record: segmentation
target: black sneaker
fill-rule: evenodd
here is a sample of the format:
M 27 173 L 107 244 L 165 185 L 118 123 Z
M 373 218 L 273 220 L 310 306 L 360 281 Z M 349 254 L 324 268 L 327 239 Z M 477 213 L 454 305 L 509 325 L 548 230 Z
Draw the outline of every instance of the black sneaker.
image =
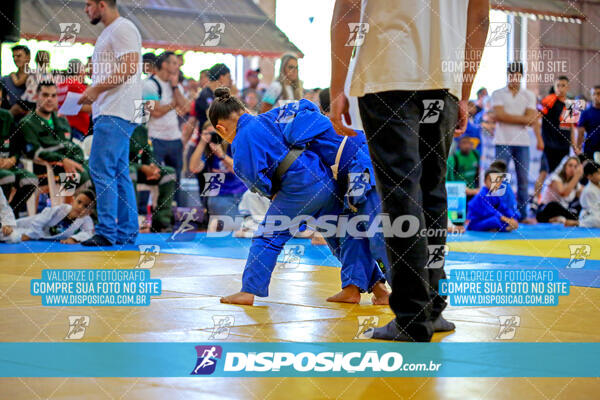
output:
M 91 247 L 106 247 L 113 246 L 113 244 L 107 239 L 103 236 L 96 233 L 93 237 L 85 241 L 81 242 L 81 245 Z

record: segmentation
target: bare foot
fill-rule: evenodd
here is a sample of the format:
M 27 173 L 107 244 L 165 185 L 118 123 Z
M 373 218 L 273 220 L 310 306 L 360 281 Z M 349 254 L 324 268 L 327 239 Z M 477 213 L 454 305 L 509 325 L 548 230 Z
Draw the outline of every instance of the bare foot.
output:
M 220 300 L 221 303 L 232 304 L 249 305 L 253 305 L 254 295 L 250 293 L 244 292 L 239 292 L 230 296 L 222 297 Z
M 569 219 L 565 221 L 564 226 L 567 227 L 571 227 L 580 225 L 578 220 L 571 220 Z
M 389 305 L 389 297 L 390 293 L 383 282 L 377 282 L 372 289 L 373 296 L 371 300 L 374 305 Z
M 357 286 L 353 285 L 349 285 L 345 287 L 340 292 L 326 299 L 329 302 L 351 303 L 358 304 L 360 301 L 360 292 Z

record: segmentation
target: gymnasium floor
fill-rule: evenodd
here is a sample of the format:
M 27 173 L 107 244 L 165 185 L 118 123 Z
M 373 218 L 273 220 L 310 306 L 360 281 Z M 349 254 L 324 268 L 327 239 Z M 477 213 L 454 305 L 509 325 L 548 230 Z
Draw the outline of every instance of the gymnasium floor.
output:
M 381 326 L 392 318 L 388 306 L 372 306 L 366 294 L 359 305 L 330 304 L 324 299 L 339 290 L 339 266 L 325 246 L 311 246 L 308 240 L 294 239 L 292 245 L 305 246 L 300 265 L 279 265 L 274 272 L 269 298 L 257 299 L 254 307 L 219 304 L 219 296 L 239 291 L 241 284 L 241 274 L 250 239 L 209 238 L 199 232 L 190 242 L 171 242 L 165 234 L 141 234 L 138 244 L 160 245 L 160 254 L 151 270 L 152 278 L 162 279 L 162 296 L 154 297 L 149 307 L 43 307 L 39 298 L 30 295 L 30 280 L 40 277 L 42 268 L 134 268 L 140 259 L 139 247 L 132 245 L 108 251 L 43 242 L 30 242 L 18 245 L 0 245 L 0 305 L 1 309 L 0 336 L 2 342 L 65 342 L 69 315 L 90 315 L 90 323 L 81 342 L 209 342 L 214 327 L 213 316 L 228 315 L 235 320 L 225 341 L 248 342 L 352 342 L 357 333 L 359 316 L 377 316 Z M 598 399 L 600 378 L 203 378 L 0 378 L 0 399 L 247 399 L 328 398 L 351 399 L 370 398 L 413 399 Z M 513 342 L 600 342 L 600 251 L 600 230 L 566 228 L 556 225 L 541 224 L 536 226 L 524 226 L 512 233 L 471 233 L 450 237 L 446 271 L 461 268 L 532 268 L 557 269 L 571 284 L 570 295 L 561 297 L 557 307 L 448 307 L 444 315 L 458 326 L 455 332 L 434 335 L 434 342 L 495 342 L 499 331 L 499 315 L 519 315 L 521 320 Z M 566 269 L 571 253 L 569 245 L 590 245 L 591 251 L 582 269 Z

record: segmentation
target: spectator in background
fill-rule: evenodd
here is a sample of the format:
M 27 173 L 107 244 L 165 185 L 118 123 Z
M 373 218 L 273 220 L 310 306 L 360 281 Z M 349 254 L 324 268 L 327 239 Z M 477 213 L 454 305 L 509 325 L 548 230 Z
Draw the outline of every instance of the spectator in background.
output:
M 23 139 L 23 135 L 19 132 L 15 132 L 14 121 L 12 115 L 8 110 L 0 109 L 0 184 L 1 190 L 9 201 L 12 209 L 18 216 L 20 210 L 25 208 L 26 201 L 34 192 L 38 184 L 38 179 L 34 174 L 17 166 L 20 158 L 25 149 Z M 11 191 L 15 190 L 14 194 L 11 199 Z M 4 94 L 0 90 L 0 97 Z
M 183 73 L 181 70 L 182 65 L 183 67 L 184 62 L 184 58 L 182 53 L 177 53 L 176 56 L 177 60 L 178 76 L 179 83 L 182 83 L 185 78 Z
M 567 226 L 573 226 L 577 224 L 580 207 L 578 200 L 583 189 L 583 187 L 579 182 L 583 175 L 583 169 L 580 161 L 578 157 L 569 157 L 565 163 L 552 173 L 550 184 L 543 189 L 541 203 L 538 211 L 536 217 L 539 222 L 558 222 L 563 223 Z
M 458 150 L 448 157 L 446 181 L 458 181 L 465 182 L 467 189 L 466 188 L 467 201 L 474 197 L 479 190 L 479 175 L 480 155 L 478 151 L 474 149 L 473 142 L 469 136 L 462 135 L 458 145 Z
M 187 143 L 190 138 L 194 146 L 199 142 L 199 134 L 207 119 L 207 110 L 214 97 L 214 90 L 218 87 L 222 86 L 231 87 L 232 83 L 230 71 L 226 64 L 219 63 L 214 65 L 209 69 L 201 71 L 200 78 L 200 82 L 201 90 L 191 107 L 189 113 L 189 117 L 183 128 L 183 133 L 184 143 Z
M 208 120 L 204 125 L 199 143 L 190 159 L 190 170 L 194 173 L 199 173 L 205 170 L 209 173 L 225 173 L 225 180 L 220 186 L 218 195 L 214 196 L 209 196 L 207 200 L 208 212 L 210 216 L 228 216 L 235 218 L 238 214 L 238 206 L 243 194 L 247 189 L 243 182 L 237 177 L 233 170 L 233 162 L 231 146 L 218 135 Z M 216 223 L 211 223 L 208 228 L 209 233 L 217 230 Z
M 546 174 L 556 169 L 564 158 L 569 155 L 571 144 L 571 134 L 570 129 L 561 128 L 561 116 L 565 108 L 569 83 L 569 79 L 565 76 L 559 76 L 554 83 L 553 89 L 554 92 L 542 99 L 541 104 L 542 124 L 541 122 L 541 133 L 544 144 L 540 170 L 540 174 Z
M 579 225 L 583 227 L 594 228 L 600 228 L 600 164 L 592 161 L 585 162 L 584 170 L 584 174 L 588 181 L 581 194 L 580 201 L 582 208 L 579 218 Z
M 322 90 L 320 88 L 316 88 L 314 89 L 306 90 L 304 94 L 303 98 L 308 100 L 312 102 L 318 106 L 320 106 L 319 102 L 320 102 L 319 98 L 319 94 Z
M 24 136 L 24 155 L 33 160 L 39 159 L 51 164 L 56 175 L 62 172 L 73 173 L 78 173 L 80 177 L 78 187 L 89 188 L 91 184 L 88 171 L 84 163 L 84 155 L 82 149 L 67 138 L 70 133 L 70 127 L 68 121 L 62 117 L 58 117 L 56 113 L 57 105 L 57 90 L 54 82 L 39 82 L 37 97 L 37 106 L 35 110 L 24 117 L 17 128 Z M 34 164 L 34 173 L 39 176 L 46 174 L 46 168 L 42 165 Z M 46 185 L 47 179 L 39 181 L 41 186 Z
M 156 72 L 156 63 L 157 57 L 154 53 L 148 52 L 144 54 L 143 54 L 142 58 L 143 62 L 143 74 L 144 74 L 148 77 L 154 75 Z
M 265 91 L 264 87 L 260 81 L 260 69 L 256 69 L 254 70 L 248 70 L 246 73 L 246 81 L 248 82 L 248 86 L 243 89 L 241 93 L 242 98 L 245 98 L 246 94 L 250 91 L 254 91 L 257 95 L 260 102 Z
M 274 107 L 277 107 L 290 101 L 303 99 L 303 91 L 302 82 L 299 78 L 298 64 L 298 60 L 296 56 L 291 54 L 286 54 L 281 59 L 279 74 L 277 78 L 269 87 L 264 94 L 262 100 L 261 113 L 267 112 Z
M 184 95 L 188 101 L 192 101 L 188 105 L 188 109 L 185 114 L 189 114 L 189 106 L 193 106 L 193 103 L 199 94 L 199 90 L 200 90 L 198 82 L 192 78 L 187 78 L 183 81 L 182 85 L 184 89 Z
M 477 99 L 475 103 L 476 110 L 475 114 L 477 114 L 483 110 L 484 108 L 484 103 L 486 99 L 487 97 L 488 99 L 488 92 L 486 88 L 482 86 L 477 92 Z
M 21 98 L 22 101 L 13 106 L 16 110 L 16 115 L 24 114 L 36 108 L 37 91 L 38 85 L 41 82 L 54 82 L 54 75 L 50 68 L 50 54 L 48 51 L 38 50 L 35 57 L 36 69 L 29 73 L 26 83 L 26 89 Z
M 507 73 L 509 85 L 492 93 L 492 102 L 496 124 L 494 141 L 496 152 L 496 158 L 504 160 L 509 165 L 511 158 L 514 162 L 517 175 L 518 189 L 517 193 L 518 207 L 522 222 L 530 222 L 527 218 L 529 172 L 530 155 L 529 150 L 530 141 L 527 126 L 536 122 L 537 117 L 536 104 L 536 97 L 531 91 L 521 88 L 521 83 L 523 71 L 522 63 L 515 62 L 508 65 Z M 538 137 L 538 148 L 542 139 Z
M 208 70 L 209 83 L 203 88 L 195 102 L 195 120 L 198 122 L 197 127 L 200 129 L 208 119 L 207 114 L 208 109 L 214 98 L 214 91 L 219 87 L 224 87 L 231 88 L 232 84 L 231 74 L 229 69 L 224 63 L 217 63 Z
M 87 87 L 84 82 L 85 76 L 85 68 L 82 62 L 78 59 L 71 59 L 68 63 L 67 76 L 65 80 L 57 84 L 58 104 L 59 108 L 63 104 L 68 92 L 79 93 L 83 93 Z M 70 115 L 66 117 L 71 127 L 71 138 L 83 141 L 84 137 L 88 135 L 90 123 L 91 105 L 85 103 L 77 115 Z
M 57 206 L 45 208 L 41 213 L 32 216 L 21 218 L 16 221 L 15 231 L 18 235 L 18 240 L 22 241 L 37 240 L 42 240 L 59 241 L 64 244 L 74 244 L 82 242 L 92 237 L 94 233 L 94 222 L 90 216 L 93 212 L 95 208 L 95 193 L 90 190 L 80 190 L 74 196 L 74 200 L 72 204 L 62 204 Z
M 13 62 L 17 68 L 17 72 L 11 73 L 7 76 L 2 77 L 3 86 L 5 90 L 3 94 L 2 108 L 10 109 L 12 114 L 18 118 L 22 117 L 22 113 L 17 114 L 18 108 L 12 109 L 20 100 L 26 89 L 26 83 L 28 76 L 28 68 L 31 53 L 28 47 L 23 45 L 17 45 L 12 47 Z
M 480 129 L 480 133 L 489 137 L 493 137 L 495 129 L 496 123 L 494 119 L 491 97 L 488 96 L 483 103 L 483 110 L 476 114 L 473 119 L 474 124 L 478 125 Z
M 186 101 L 183 95 L 183 89 L 179 83 L 179 73 L 177 57 L 174 52 L 166 51 L 158 56 L 156 64 L 156 73 L 143 81 L 143 100 L 154 100 L 154 106 L 150 111 L 150 118 L 147 125 L 149 136 L 152 141 L 156 161 L 160 164 L 173 167 L 176 175 L 177 187 L 175 198 L 178 204 L 182 204 L 180 197 L 180 179 L 183 166 L 183 147 L 182 136 L 175 108 L 184 106 Z
M 600 152 L 600 85 L 597 85 L 591 90 L 592 102 L 588 108 L 582 113 L 578 123 L 578 136 L 577 140 L 576 153 L 583 152 L 587 159 L 594 160 L 594 152 Z
M 207 85 L 209 81 L 208 74 L 209 69 L 205 69 L 200 72 L 199 83 L 200 89 L 203 89 Z
M 246 107 L 252 114 L 257 115 L 260 111 L 260 97 L 256 90 L 252 89 L 247 89 L 242 99 Z
M 178 81 L 181 86 L 181 92 L 185 100 L 183 103 L 176 106 L 176 112 L 179 126 L 182 131 L 185 124 L 189 116 L 190 102 L 188 96 L 188 90 L 185 76 L 181 69 L 184 63 L 184 57 L 182 53 L 176 53 L 177 64 L 178 72 Z M 195 100 L 195 96 L 191 101 Z
M 318 96 L 319 100 L 319 105 L 322 112 L 323 113 L 327 115 L 330 113 L 330 92 L 329 88 L 327 88 L 320 91 Z
M 467 124 L 467 128 L 464 134 L 454 139 L 457 144 L 463 136 L 469 137 L 471 140 L 474 150 L 475 148 L 480 155 L 481 153 L 481 128 L 479 124 L 475 122 L 474 117 L 478 115 L 475 103 L 476 102 L 470 101 L 468 103 L 468 108 L 469 118 Z

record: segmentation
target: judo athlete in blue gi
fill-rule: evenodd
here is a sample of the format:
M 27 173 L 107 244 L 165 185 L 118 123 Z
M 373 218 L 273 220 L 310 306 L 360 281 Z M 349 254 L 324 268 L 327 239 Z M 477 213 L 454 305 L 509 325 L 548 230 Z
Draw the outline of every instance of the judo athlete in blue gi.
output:
M 467 210 L 467 217 L 468 221 L 467 230 L 478 231 L 493 231 L 508 232 L 518 228 L 518 221 L 520 218 L 520 214 L 516 206 L 516 202 L 510 186 L 507 182 L 500 179 L 492 179 L 492 176 L 502 178 L 505 172 L 500 169 L 489 168 L 485 173 L 485 185 L 473 199 L 468 203 Z
M 349 221 L 363 218 L 364 222 L 358 224 L 361 232 L 369 232 L 369 238 L 364 237 L 360 239 L 355 237 L 337 244 L 332 236 L 326 239 L 331 250 L 342 262 L 342 291 L 331 297 L 327 301 L 350 302 L 359 302 L 360 295 L 355 286 L 347 283 L 352 277 L 359 276 L 364 269 L 364 254 L 371 254 L 383 270 L 388 264 L 383 233 L 374 229 L 378 224 L 375 218 L 381 213 L 379 196 L 376 191 L 373 168 L 365 135 L 360 131 L 356 131 L 356 136 L 344 137 L 337 134 L 330 121 L 315 104 L 307 100 L 300 100 L 269 111 L 256 117 L 262 126 L 269 126 L 268 130 L 276 135 L 282 136 L 284 142 L 293 147 L 305 148 L 317 154 L 326 168 L 330 169 L 338 186 L 338 199 L 343 200 L 343 209 L 340 220 L 347 217 Z
M 321 130 L 323 121 L 330 122 L 318 112 L 310 111 L 313 117 L 310 121 L 307 114 L 303 116 L 305 123 L 295 122 L 296 118 L 301 118 L 300 101 L 255 117 L 249 114 L 241 102 L 229 94 L 228 88 L 220 88 L 215 91 L 215 98 L 209 110 L 209 118 L 219 134 L 232 145 L 234 171 L 249 189 L 272 199 L 269 209 L 253 238 L 242 280 L 241 292 L 220 299 L 224 303 L 253 305 L 254 296 L 266 297 L 272 272 L 277 262 L 277 258 L 286 243 L 299 228 L 302 223 L 299 216 L 313 226 L 319 217 L 355 213 L 360 209 L 352 204 L 353 198 L 346 200 L 333 176 L 335 168 L 327 167 L 315 150 L 327 151 L 326 146 L 318 146 L 315 140 L 310 140 L 305 130 Z M 373 304 L 387 304 L 389 295 L 385 287 L 383 275 L 378 264 L 388 262 L 371 254 L 370 240 L 343 234 L 337 237 L 327 234 L 325 239 L 332 251 L 342 263 L 342 287 L 355 286 L 359 299 L 333 296 L 329 301 L 359 302 L 361 291 L 373 291 Z M 358 197 L 366 207 L 367 199 L 362 190 Z M 354 158 L 348 157 L 347 164 L 356 164 Z M 353 207 L 349 212 L 345 211 L 344 203 Z M 346 164 L 339 163 L 344 166 L 343 171 L 347 171 Z
M 510 182 L 505 182 L 506 186 L 506 190 L 503 191 L 502 200 L 504 207 L 509 210 L 517 210 L 517 216 L 515 217 L 517 221 L 519 221 L 525 218 L 521 215 L 517 205 L 517 201 L 516 197 L 515 192 L 511 189 Z M 497 159 L 490 164 L 489 169 L 493 169 L 498 170 L 502 174 L 506 174 L 508 169 L 505 161 L 501 159 Z

